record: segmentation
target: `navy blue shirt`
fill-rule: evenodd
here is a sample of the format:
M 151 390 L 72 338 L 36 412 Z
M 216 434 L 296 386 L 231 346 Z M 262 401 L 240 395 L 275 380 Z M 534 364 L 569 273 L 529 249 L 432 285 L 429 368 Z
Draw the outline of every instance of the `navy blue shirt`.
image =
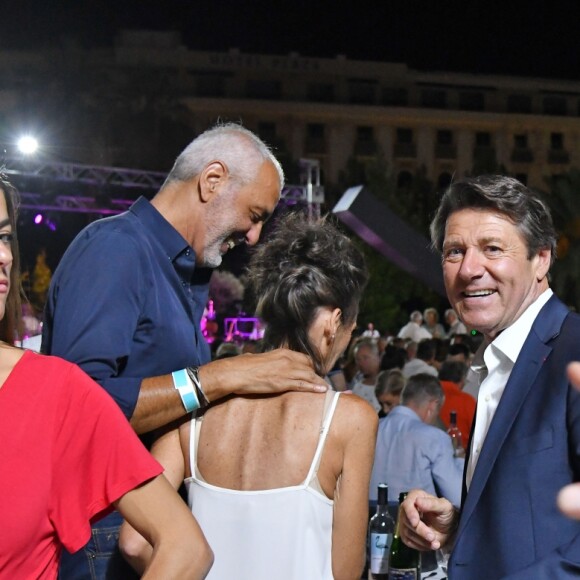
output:
M 145 198 L 139 198 L 126 213 L 93 222 L 77 236 L 65 253 L 51 281 L 44 317 L 42 352 L 59 356 L 77 364 L 108 391 L 129 419 L 135 409 L 141 383 L 144 378 L 167 374 L 187 366 L 203 364 L 210 360 L 210 349 L 201 332 L 200 323 L 207 302 L 211 269 L 195 267 L 195 253 L 185 240 Z

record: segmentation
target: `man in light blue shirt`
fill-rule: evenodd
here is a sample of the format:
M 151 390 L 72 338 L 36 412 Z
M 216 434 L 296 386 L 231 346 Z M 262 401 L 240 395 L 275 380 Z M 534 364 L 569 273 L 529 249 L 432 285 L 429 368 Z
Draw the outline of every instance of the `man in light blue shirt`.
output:
M 383 482 L 389 484 L 389 495 L 396 498 L 400 492 L 420 488 L 436 496 L 445 497 L 456 506 L 460 505 L 464 459 L 455 457 L 450 437 L 443 431 L 431 425 L 438 417 L 444 398 L 442 388 L 437 378 L 427 374 L 418 374 L 410 378 L 402 391 L 401 404 L 393 409 L 379 424 L 374 463 L 370 484 L 369 497 L 372 501 L 377 499 L 377 485 Z

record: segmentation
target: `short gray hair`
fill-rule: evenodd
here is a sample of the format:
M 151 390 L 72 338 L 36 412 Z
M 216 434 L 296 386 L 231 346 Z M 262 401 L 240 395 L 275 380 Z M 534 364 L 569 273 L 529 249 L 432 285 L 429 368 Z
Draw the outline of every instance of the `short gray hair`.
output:
M 378 342 L 376 340 L 369 337 L 361 337 L 355 343 L 353 348 L 353 352 L 355 355 L 362 348 L 367 348 L 374 356 L 380 357 L 380 351 L 378 346 Z
M 410 321 L 416 322 L 420 320 L 421 322 L 423 319 L 423 314 L 418 310 L 414 310 L 410 315 Z
M 409 377 L 405 386 L 401 394 L 401 404 L 408 406 L 409 401 L 421 405 L 435 399 L 440 403 L 444 400 L 444 393 L 438 378 L 425 372 Z
M 194 139 L 182 152 L 177 158 L 166 180 L 166 184 L 173 181 L 186 181 L 200 174 L 207 165 L 216 160 L 222 161 L 227 167 L 230 176 L 233 182 L 241 186 L 247 185 L 253 181 L 263 163 L 268 161 L 272 163 L 277 170 L 280 182 L 280 190 L 284 184 L 284 175 L 282 167 L 268 146 L 256 135 L 239 124 L 235 123 L 223 123 L 207 130 Z

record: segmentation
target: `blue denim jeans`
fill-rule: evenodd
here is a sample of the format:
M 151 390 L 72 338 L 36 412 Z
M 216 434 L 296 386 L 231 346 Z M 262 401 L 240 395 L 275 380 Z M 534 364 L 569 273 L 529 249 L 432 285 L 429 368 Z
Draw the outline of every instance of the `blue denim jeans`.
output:
M 60 563 L 59 574 L 59 580 L 129 580 L 138 579 L 139 577 L 126 562 L 121 555 L 118 548 L 119 530 L 123 520 L 119 512 L 114 512 L 92 526 L 91 538 L 86 546 L 73 554 L 63 550 Z

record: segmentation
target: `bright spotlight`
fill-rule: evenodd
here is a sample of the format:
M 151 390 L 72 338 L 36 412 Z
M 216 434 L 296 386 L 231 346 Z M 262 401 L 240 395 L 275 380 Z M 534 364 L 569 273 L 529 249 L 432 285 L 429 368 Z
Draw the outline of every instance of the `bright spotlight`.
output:
M 34 223 L 37 225 L 41 224 L 43 222 L 44 218 L 44 216 L 43 215 L 39 213 L 34 217 Z
M 25 155 L 29 155 L 33 154 L 37 151 L 38 147 L 38 141 L 32 136 L 27 135 L 20 138 L 17 144 L 19 151 Z

